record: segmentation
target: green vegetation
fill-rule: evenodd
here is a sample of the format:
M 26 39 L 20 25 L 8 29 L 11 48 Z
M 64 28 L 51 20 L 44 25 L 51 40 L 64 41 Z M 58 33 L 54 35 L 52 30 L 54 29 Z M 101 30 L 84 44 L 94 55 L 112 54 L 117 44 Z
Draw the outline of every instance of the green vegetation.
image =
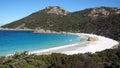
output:
M 120 68 L 120 44 L 119 47 L 114 49 L 108 49 L 101 52 L 97 52 L 93 54 L 89 53 L 81 54 L 69 55 L 54 53 L 50 55 L 28 55 L 27 52 L 19 53 L 14 54 L 16 55 L 6 57 L 4 56 L 0 57 L 0 68 Z
M 25 24 L 24 28 L 25 27 L 33 29 L 40 27 L 43 29 L 47 29 L 57 31 L 75 32 L 92 33 L 109 37 L 114 39 L 120 41 L 120 14 L 116 14 L 117 11 L 120 10 L 120 9 L 114 8 L 102 7 L 97 9 L 97 11 L 99 11 L 98 9 L 102 9 L 102 11 L 103 13 L 103 9 L 105 9 L 104 11 L 111 14 L 107 15 L 105 15 L 102 13 L 98 13 L 98 16 L 96 17 L 89 16 L 89 15 L 94 8 L 88 9 L 85 10 L 72 13 L 68 13 L 67 15 L 64 15 L 48 14 L 45 12 L 49 10 L 47 9 L 48 10 L 45 9 L 38 12 L 32 14 L 22 19 L 11 23 L 3 26 L 1 27 L 8 28 L 15 28 L 23 24 Z M 54 53 L 50 55 L 28 55 L 27 52 L 21 53 L 22 54 L 16 53 L 15 55 L 6 57 L 5 56 L 1 56 L 0 59 L 0 68 L 120 68 L 120 44 L 119 47 L 114 49 L 108 49 L 101 52 L 97 52 L 93 54 L 89 53 L 72 55 L 68 55 L 62 54 Z
M 87 9 L 84 10 L 71 13 L 69 13 L 66 15 L 60 15 L 52 14 L 48 14 L 47 11 L 51 10 L 49 9 L 45 9 L 32 14 L 24 18 L 19 20 L 3 26 L 1 27 L 7 28 L 5 27 L 10 28 L 15 28 L 23 24 L 24 24 L 26 25 L 20 28 L 24 28 L 23 27 L 34 29 L 38 27 L 42 27 L 41 28 L 46 30 L 47 29 L 57 31 L 75 32 L 92 33 L 93 33 L 106 36 L 112 38 L 116 40 L 120 40 L 119 36 L 120 30 L 119 31 L 120 27 L 119 29 L 120 23 L 119 24 L 120 20 L 120 14 L 116 14 L 120 9 L 116 8 L 102 7 L 98 8 L 95 8 Z M 93 17 L 96 13 L 92 14 L 91 12 L 95 9 L 97 13 L 98 11 L 99 12 L 97 17 Z M 107 14 L 107 13 L 110 15 L 104 15 L 103 12 Z M 91 13 L 93 16 L 89 16 Z

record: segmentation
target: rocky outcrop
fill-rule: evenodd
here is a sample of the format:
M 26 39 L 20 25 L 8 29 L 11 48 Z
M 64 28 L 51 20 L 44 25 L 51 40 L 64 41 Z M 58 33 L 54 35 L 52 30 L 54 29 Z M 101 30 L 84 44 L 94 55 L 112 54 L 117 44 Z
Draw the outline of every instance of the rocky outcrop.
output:
M 34 31 L 34 33 L 46 33 L 46 31 L 45 30 L 40 28 L 41 27 L 37 27 Z
M 25 27 L 25 23 L 22 24 L 16 27 L 16 29 L 24 28 Z
M 53 14 L 60 15 L 67 15 L 69 13 L 67 11 L 62 8 L 55 6 L 54 7 L 50 6 L 46 8 L 46 12 L 49 14 Z
M 99 39 L 98 38 L 93 36 L 94 37 L 89 36 L 91 37 L 88 37 L 88 41 L 98 41 Z
M 120 9 L 118 8 L 112 8 L 110 9 L 105 7 L 101 7 L 99 8 L 95 8 L 91 9 L 91 12 L 87 15 L 90 17 L 91 17 L 95 18 L 99 16 L 104 16 L 105 17 L 112 14 L 120 14 Z
M 96 17 L 100 15 L 98 14 L 102 14 L 106 16 L 110 14 L 110 12 L 105 10 L 104 8 L 100 9 L 93 9 L 89 15 L 87 16 Z
M 54 34 L 67 34 L 67 32 L 62 31 L 58 32 L 49 30 L 45 30 L 39 27 L 37 27 L 34 31 L 34 33 L 41 33 Z
M 34 31 L 34 33 L 57 33 L 55 31 L 53 32 L 50 30 L 45 30 L 39 27 L 37 27 Z
M 116 14 L 120 14 L 120 10 L 116 12 Z
M 4 29 L 0 27 L 0 30 Z

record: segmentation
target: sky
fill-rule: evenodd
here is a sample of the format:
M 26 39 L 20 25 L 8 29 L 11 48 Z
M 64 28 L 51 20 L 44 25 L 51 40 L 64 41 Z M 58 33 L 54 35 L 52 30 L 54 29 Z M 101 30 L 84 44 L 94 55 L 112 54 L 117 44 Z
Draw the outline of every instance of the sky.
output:
M 40 10 L 44 9 L 45 7 L 52 6 L 61 6 L 59 7 L 63 8 L 68 11 L 71 12 L 82 10 L 88 8 L 99 7 L 103 6 L 110 7 L 116 7 L 120 8 L 120 0 L 0 0 L 0 26 L 7 24 L 14 21 L 18 20 L 31 14 Z

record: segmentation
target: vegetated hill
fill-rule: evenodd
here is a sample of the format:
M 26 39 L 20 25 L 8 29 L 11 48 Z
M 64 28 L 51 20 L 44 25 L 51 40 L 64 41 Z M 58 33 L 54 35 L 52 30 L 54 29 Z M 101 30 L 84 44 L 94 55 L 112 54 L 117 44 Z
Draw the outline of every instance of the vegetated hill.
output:
M 105 17 L 100 17 L 95 20 L 92 20 L 91 22 L 91 20 L 87 22 L 80 23 L 79 26 L 79 30 L 81 30 L 81 32 L 88 33 L 92 33 L 100 35 L 105 36 L 112 38 L 116 40 L 120 40 L 120 14 L 116 15 L 109 15 L 108 17 L 104 18 Z
M 19 26 L 24 24 L 24 26 L 20 28 L 24 28 L 24 27 L 33 29 L 39 27 L 43 28 L 44 29 L 49 29 L 53 27 L 53 26 L 57 26 L 53 24 L 55 24 L 60 22 L 61 19 L 62 22 L 62 19 L 61 18 L 67 15 L 68 13 L 68 12 L 61 8 L 56 6 L 54 7 L 50 7 L 52 6 L 48 7 L 44 9 L 34 13 L 24 18 L 17 21 L 11 23 L 4 26 L 2 27 L 13 28 L 17 28 Z
M 112 49 L 108 49 L 101 52 L 97 52 L 93 54 L 89 53 L 81 54 L 71 55 L 59 54 L 55 53 L 50 55 L 28 55 L 27 52 L 21 53 L 22 54 L 16 53 L 15 55 L 6 57 L 4 56 L 2 57 L 1 55 L 0 60 L 0 68 L 120 68 L 120 46 L 116 47 L 118 48 Z
M 19 20 L 3 26 L 1 27 L 8 28 L 27 28 L 34 29 L 38 27 L 39 27 L 46 30 L 48 29 L 50 30 L 59 31 L 76 32 L 93 33 L 107 36 L 113 38 L 117 40 L 120 40 L 120 33 L 119 35 L 120 31 L 119 29 L 120 23 L 119 24 L 120 20 L 120 8 L 103 7 L 94 8 L 86 9 L 84 10 L 71 13 L 59 7 L 55 6 L 56 7 L 48 7 L 42 10 L 32 14 L 24 18 Z
M 88 16 L 93 18 L 100 17 L 106 17 L 113 14 L 120 14 L 120 8 L 116 8 L 108 7 L 96 7 L 98 8 L 94 8 L 86 9 L 82 11 L 80 11 L 81 14 L 83 14 L 83 16 Z M 77 12 L 79 13 L 79 11 Z
M 58 31 L 65 31 L 76 32 L 93 33 L 107 36 L 113 38 L 117 40 L 120 40 L 120 13 L 119 15 L 120 10 L 117 8 L 109 8 L 105 7 L 95 8 L 88 9 L 72 13 L 67 12 L 67 11 L 63 11 L 63 10 L 64 9 L 57 8 L 57 10 L 53 9 L 51 7 L 42 10 L 22 19 L 11 23 L 3 26 L 1 27 L 10 28 L 30 28 L 34 29 L 38 27 L 40 27 L 44 29 L 48 29 Z M 93 54 L 89 53 L 72 55 L 58 54 L 55 53 L 50 55 L 29 55 L 25 52 L 20 54 L 18 53 L 14 54 L 16 55 L 5 57 L 6 56 L 1 56 L 0 59 L 0 68 L 120 68 L 120 44 L 117 48 L 113 49 L 108 49 L 101 52 L 97 52 Z M 105 15 L 103 12 L 103 9 L 105 9 Z M 61 13 L 60 9 L 61 10 L 64 12 Z M 109 11 L 109 13 L 106 13 L 106 11 Z M 103 13 L 103 14 L 100 13 L 100 11 Z M 102 9 L 102 10 L 98 10 L 98 9 Z M 95 12 L 96 10 L 97 12 L 97 13 Z

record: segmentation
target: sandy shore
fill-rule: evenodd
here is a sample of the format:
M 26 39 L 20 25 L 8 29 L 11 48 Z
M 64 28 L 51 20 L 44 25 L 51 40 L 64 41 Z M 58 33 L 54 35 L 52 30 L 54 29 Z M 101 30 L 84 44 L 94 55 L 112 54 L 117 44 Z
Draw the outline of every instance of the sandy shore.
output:
M 84 53 L 89 52 L 94 53 L 98 51 L 100 51 L 111 48 L 116 45 L 120 43 L 112 39 L 101 36 L 100 36 L 93 34 L 78 33 L 69 33 L 72 34 L 84 37 L 84 38 L 91 37 L 95 37 L 99 39 L 95 41 L 85 41 L 80 44 L 79 43 L 68 45 L 61 46 L 52 48 L 46 49 L 39 51 L 34 51 L 30 52 L 30 54 L 34 54 L 38 55 L 45 54 L 57 53 L 61 53 L 69 55 L 81 53 Z

